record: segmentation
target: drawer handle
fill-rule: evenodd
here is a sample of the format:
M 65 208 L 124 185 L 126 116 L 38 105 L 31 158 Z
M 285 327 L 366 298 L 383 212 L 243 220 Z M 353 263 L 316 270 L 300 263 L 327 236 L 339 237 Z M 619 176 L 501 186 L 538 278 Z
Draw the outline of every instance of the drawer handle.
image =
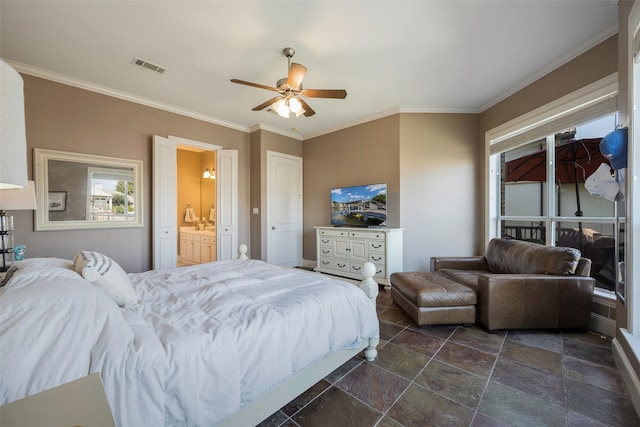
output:
M 322 250 L 322 253 L 325 254 L 329 254 L 330 251 L 326 250 Z
M 376 274 L 381 274 L 382 272 L 381 268 L 380 270 L 377 271 Z
M 359 271 L 361 268 L 362 267 L 353 266 L 353 268 L 355 271 Z
M 324 243 L 328 243 L 330 241 L 327 239 L 322 239 L 323 244 Z
M 378 249 L 382 247 L 382 245 L 381 244 L 375 245 L 377 244 L 372 244 L 372 246 L 374 249 Z
M 383 258 L 379 257 L 372 256 L 372 259 L 375 261 L 379 261 Z
M 328 265 L 330 263 L 327 261 L 322 261 L 323 266 L 324 265 Z
M 338 263 L 338 267 L 343 268 L 347 265 L 346 264 L 342 264 Z

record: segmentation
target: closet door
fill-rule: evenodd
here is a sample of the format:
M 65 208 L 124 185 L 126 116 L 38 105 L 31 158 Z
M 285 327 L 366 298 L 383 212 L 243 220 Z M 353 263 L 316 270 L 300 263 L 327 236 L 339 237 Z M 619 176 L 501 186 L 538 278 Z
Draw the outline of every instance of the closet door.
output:
M 216 212 L 217 218 L 216 222 L 217 246 L 217 260 L 225 260 L 236 259 L 238 254 L 238 150 L 216 150 L 217 167 L 216 172 L 217 176 L 216 183 L 217 203 Z
M 153 236 L 153 269 L 159 269 L 172 268 L 176 266 L 177 260 L 177 213 L 176 209 L 177 179 L 177 158 L 175 142 L 159 136 L 153 136 L 153 143 Z
M 303 187 L 302 158 L 286 154 L 271 151 L 267 151 L 267 207 L 267 249 L 266 258 L 267 262 L 284 266 L 295 267 L 302 264 L 302 220 L 303 206 L 302 193 Z

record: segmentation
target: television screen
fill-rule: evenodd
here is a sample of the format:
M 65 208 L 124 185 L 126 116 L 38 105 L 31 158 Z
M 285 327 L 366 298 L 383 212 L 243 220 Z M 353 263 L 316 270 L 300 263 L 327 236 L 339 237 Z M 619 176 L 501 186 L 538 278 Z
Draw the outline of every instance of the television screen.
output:
M 386 226 L 386 200 L 387 186 L 385 182 L 384 184 L 373 184 L 357 186 L 331 188 L 331 224 L 335 226 L 369 227 L 382 226 Z

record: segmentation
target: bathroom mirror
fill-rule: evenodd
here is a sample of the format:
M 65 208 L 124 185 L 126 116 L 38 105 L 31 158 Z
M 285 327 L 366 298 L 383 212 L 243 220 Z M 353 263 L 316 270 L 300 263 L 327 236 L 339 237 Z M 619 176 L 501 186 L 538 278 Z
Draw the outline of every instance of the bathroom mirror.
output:
M 36 214 L 36 230 L 57 230 L 143 227 L 142 180 L 142 161 L 52 150 L 34 148 L 34 167 L 37 205 Z

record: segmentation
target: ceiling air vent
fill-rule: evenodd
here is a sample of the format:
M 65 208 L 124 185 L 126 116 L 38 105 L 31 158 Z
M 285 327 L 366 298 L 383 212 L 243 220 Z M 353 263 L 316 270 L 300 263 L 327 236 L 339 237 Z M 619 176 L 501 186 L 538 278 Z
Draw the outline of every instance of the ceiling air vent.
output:
M 137 57 L 134 57 L 132 63 L 134 64 L 142 67 L 156 72 L 162 74 L 166 71 L 166 68 L 152 63 Z

